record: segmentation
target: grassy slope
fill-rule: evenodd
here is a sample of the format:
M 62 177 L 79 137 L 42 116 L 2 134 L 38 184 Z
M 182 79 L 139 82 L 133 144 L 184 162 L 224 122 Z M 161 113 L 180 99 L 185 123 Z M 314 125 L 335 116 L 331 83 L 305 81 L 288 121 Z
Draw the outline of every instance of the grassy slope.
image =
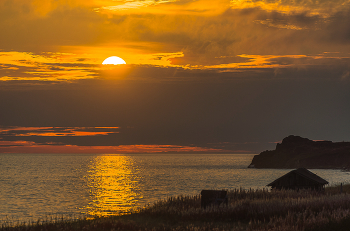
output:
M 318 193 L 307 191 L 278 191 L 270 192 L 262 190 L 237 190 L 229 191 L 229 205 L 221 207 L 213 207 L 204 210 L 200 208 L 200 196 L 194 196 L 171 198 L 164 201 L 160 201 L 136 213 L 128 215 L 107 217 L 90 220 L 81 219 L 77 221 L 61 220 L 59 219 L 46 223 L 39 222 L 28 225 L 19 225 L 15 227 L 11 227 L 3 226 L 0 230 L 5 231 L 34 230 L 43 231 L 48 230 L 52 231 L 59 230 L 82 230 L 86 231 L 91 230 L 126 230 L 130 231 L 137 230 L 199 230 L 231 230 L 235 231 L 248 230 L 260 231 L 261 230 L 295 230 L 299 231 L 304 230 L 312 231 L 339 230 L 349 230 L 350 224 L 350 184 L 343 187 L 343 193 L 340 195 L 340 187 L 328 187 L 325 193 Z

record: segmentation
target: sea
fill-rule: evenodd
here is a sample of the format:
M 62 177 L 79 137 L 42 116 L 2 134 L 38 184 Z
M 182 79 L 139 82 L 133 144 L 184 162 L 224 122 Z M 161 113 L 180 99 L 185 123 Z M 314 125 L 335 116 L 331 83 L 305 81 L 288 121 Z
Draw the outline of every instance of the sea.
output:
M 169 197 L 199 195 L 202 189 L 228 190 L 235 189 L 263 189 L 268 184 L 292 169 L 261 169 L 247 168 L 254 155 L 250 154 L 0 154 L 0 223 L 19 223 L 64 217 L 78 218 L 124 214 L 132 212 L 161 200 L 165 200 Z M 329 182 L 329 185 L 336 185 L 342 183 L 350 183 L 350 172 L 339 170 L 312 169 L 311 171 Z

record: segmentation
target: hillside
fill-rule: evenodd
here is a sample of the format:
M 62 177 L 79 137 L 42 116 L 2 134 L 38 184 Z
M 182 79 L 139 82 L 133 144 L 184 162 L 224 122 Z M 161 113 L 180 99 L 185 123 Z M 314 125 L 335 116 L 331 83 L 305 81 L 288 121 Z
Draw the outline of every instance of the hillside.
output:
M 275 150 L 269 150 L 261 152 L 259 155 L 255 155 L 249 167 L 260 168 L 297 168 L 302 167 L 306 168 L 339 169 L 339 168 L 346 169 L 350 169 L 350 142 L 315 141 L 297 136 L 291 135 L 283 139 L 282 143 L 278 143 Z

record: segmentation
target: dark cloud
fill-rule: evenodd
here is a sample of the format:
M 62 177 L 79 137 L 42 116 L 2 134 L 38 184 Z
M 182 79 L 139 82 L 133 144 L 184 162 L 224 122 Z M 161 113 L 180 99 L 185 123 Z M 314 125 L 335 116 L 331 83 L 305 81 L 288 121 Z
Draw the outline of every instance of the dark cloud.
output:
M 285 13 L 276 11 L 266 11 L 260 8 L 240 9 L 227 9 L 223 14 L 212 16 L 177 15 L 130 15 L 121 23 L 114 27 L 116 33 L 123 34 L 128 39 L 163 43 L 169 45 L 169 50 L 174 51 L 180 49 L 184 54 L 184 58 L 177 58 L 178 63 L 196 65 L 200 63 L 207 65 L 213 65 L 218 63 L 217 57 L 235 57 L 242 54 L 275 55 L 284 55 L 301 54 L 308 55 L 336 51 L 349 52 L 349 48 L 346 44 L 348 33 L 348 21 L 349 9 L 345 6 L 341 11 L 335 12 L 328 17 L 321 15 L 304 12 Z M 133 25 L 127 28 L 124 25 Z
M 48 137 L 65 136 L 106 136 L 106 135 L 119 133 L 119 127 L 26 127 L 10 126 L 6 127 L 2 126 L 0 128 L 0 137 L 12 137 L 21 136 L 19 137 L 28 136 L 33 137 L 44 136 Z
M 38 143 L 58 143 L 80 145 L 108 145 L 153 144 L 193 145 L 205 147 L 217 147 L 221 145 L 227 148 L 248 150 L 256 152 L 274 146 L 268 142 L 278 140 L 290 134 L 301 135 L 315 139 L 344 140 L 350 139 L 348 119 L 350 115 L 350 110 L 345 106 L 350 99 L 348 88 L 350 83 L 341 79 L 342 71 L 310 69 L 281 69 L 277 75 L 273 70 L 256 70 L 255 74 L 247 72 L 239 73 L 197 72 L 176 70 L 175 76 L 184 79 L 197 75 L 197 80 L 190 81 L 166 81 L 167 75 L 173 77 L 175 69 L 156 70 L 144 67 L 139 75 L 135 72 L 135 78 L 127 80 L 95 80 L 91 82 L 61 86 L 47 86 L 43 89 L 33 87 L 25 90 L 0 91 L 0 105 L 2 112 L 0 116 L 3 126 L 78 127 L 120 127 L 117 133 L 99 137 L 70 137 L 66 136 L 56 137 L 21 137 L 21 140 L 34 141 Z M 139 81 L 147 76 L 154 78 L 153 81 Z M 5 140 L 16 139 L 3 136 Z M 242 144 L 249 141 L 255 144 Z M 156 77 L 152 71 L 161 75 Z

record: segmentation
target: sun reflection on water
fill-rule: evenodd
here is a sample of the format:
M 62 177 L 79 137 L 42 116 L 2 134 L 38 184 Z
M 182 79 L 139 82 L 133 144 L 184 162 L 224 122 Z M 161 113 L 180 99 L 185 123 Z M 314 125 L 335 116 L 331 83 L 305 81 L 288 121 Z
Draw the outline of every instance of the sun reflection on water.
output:
M 141 191 L 139 187 L 139 180 L 137 176 L 138 169 L 131 157 L 119 155 L 105 155 L 101 156 L 98 156 L 94 158 L 90 165 L 87 177 L 88 185 L 90 192 L 91 201 L 84 209 L 89 216 L 102 216 L 120 214 L 124 214 L 136 209 L 139 205 L 139 202 L 142 197 Z

